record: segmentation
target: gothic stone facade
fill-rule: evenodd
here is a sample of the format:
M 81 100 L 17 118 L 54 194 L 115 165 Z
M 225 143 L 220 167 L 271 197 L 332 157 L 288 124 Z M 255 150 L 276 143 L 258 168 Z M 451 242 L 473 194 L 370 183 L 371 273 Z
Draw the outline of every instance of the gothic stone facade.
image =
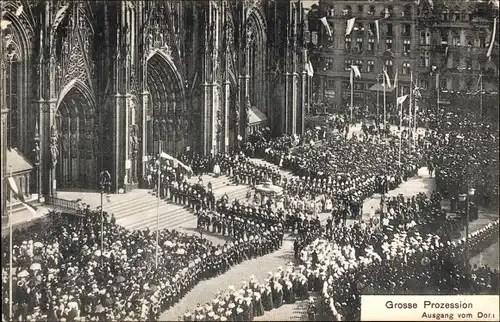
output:
M 111 171 L 114 189 L 135 187 L 144 173 L 148 154 L 164 151 L 174 156 L 187 151 L 207 155 L 227 151 L 237 144 L 237 136 L 247 137 L 250 107 L 257 108 L 266 114 L 275 133 L 296 133 L 303 130 L 301 115 L 307 92 L 302 81 L 307 52 L 301 49 L 302 4 L 298 1 L 282 0 L 259 0 L 231 1 L 1 1 L 2 14 L 1 45 L 2 177 L 6 177 L 6 150 L 15 148 L 39 169 L 36 187 L 41 195 L 52 195 L 56 190 L 76 187 L 97 188 L 99 172 L 104 169 Z

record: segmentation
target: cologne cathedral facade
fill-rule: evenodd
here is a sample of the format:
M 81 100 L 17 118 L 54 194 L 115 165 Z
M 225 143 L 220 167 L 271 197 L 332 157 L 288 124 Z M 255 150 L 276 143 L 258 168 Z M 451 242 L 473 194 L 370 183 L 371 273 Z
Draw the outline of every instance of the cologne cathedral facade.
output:
M 303 131 L 303 108 L 309 98 L 306 77 L 307 50 L 303 46 L 306 25 L 301 0 L 211 0 L 207 1 L 1 1 L 1 53 L 2 177 L 14 176 L 23 190 L 49 197 L 61 189 L 81 188 L 98 189 L 99 171 L 108 170 L 112 176 L 114 189 L 132 190 L 143 176 L 148 155 L 162 151 L 174 156 L 187 152 L 208 155 L 228 151 L 251 133 L 253 124 L 267 124 L 275 134 L 294 134 Z

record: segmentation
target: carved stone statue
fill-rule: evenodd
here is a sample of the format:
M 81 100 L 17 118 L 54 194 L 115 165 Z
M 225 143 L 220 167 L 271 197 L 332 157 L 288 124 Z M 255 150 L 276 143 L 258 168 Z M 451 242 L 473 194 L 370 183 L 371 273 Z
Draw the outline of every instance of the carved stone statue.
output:
M 180 135 L 182 132 L 182 120 L 180 114 L 177 118 L 176 127 L 177 125 L 176 131 L 176 135 Z
M 187 137 L 189 136 L 189 131 L 190 133 L 189 129 L 190 128 L 189 126 L 189 122 L 187 117 L 185 118 L 184 119 L 184 136 Z
M 129 147 L 129 154 L 131 159 L 133 160 L 137 159 L 139 147 L 138 130 L 138 125 L 134 124 L 130 126 Z
M 160 140 L 165 140 L 166 137 L 168 133 L 168 124 L 166 119 L 164 117 L 161 122 L 161 136 Z
M 160 124 L 159 120 L 155 118 L 153 122 L 153 132 L 154 140 L 157 141 L 159 140 L 160 136 Z
M 234 114 L 235 120 L 234 119 L 235 127 L 237 127 L 239 126 L 240 118 L 240 107 L 238 101 L 237 103 L 236 101 L 235 106 Z
M 221 133 L 222 131 L 222 114 L 220 110 L 221 109 L 217 110 L 216 121 L 216 131 L 217 133 Z
M 167 127 L 168 133 L 170 136 L 173 132 L 174 134 L 174 122 L 170 117 L 168 120 L 168 125 L 167 123 L 168 129 Z
M 94 138 L 93 132 L 90 128 L 85 134 L 85 148 L 86 158 L 90 160 L 91 158 L 92 160 L 93 152 L 93 136 Z
M 246 120 L 245 120 L 246 122 L 245 127 L 248 127 L 250 124 L 250 113 L 251 105 L 250 100 L 247 100 L 246 105 Z
M 73 158 L 77 158 L 78 140 L 77 136 L 78 137 L 77 133 L 72 133 L 70 138 L 71 150 L 71 157 Z
M 58 144 L 58 133 L 57 129 L 54 124 L 51 127 L 51 134 L 50 143 L 49 147 L 51 155 L 51 163 L 53 169 L 56 165 L 58 160 L 59 153 Z
M 33 150 L 34 154 L 35 161 L 35 165 L 37 165 L 37 167 L 40 163 L 40 149 L 39 142 L 37 141 L 35 141 L 35 146 Z

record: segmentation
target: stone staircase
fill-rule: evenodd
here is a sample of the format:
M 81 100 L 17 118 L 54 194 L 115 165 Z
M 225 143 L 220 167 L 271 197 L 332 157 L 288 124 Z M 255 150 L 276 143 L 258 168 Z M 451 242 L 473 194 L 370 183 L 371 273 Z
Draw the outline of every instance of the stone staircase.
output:
M 165 229 L 188 230 L 186 231 L 196 232 L 196 224 L 197 218 L 189 207 L 176 204 L 170 201 L 162 200 L 158 201 L 153 191 L 142 189 L 128 194 L 131 198 L 123 199 L 110 205 L 104 204 L 104 210 L 109 213 L 114 213 L 117 223 L 128 229 L 137 230 L 142 230 L 148 228 L 152 230 L 156 230 L 157 224 L 157 212 L 159 215 L 159 229 Z M 212 189 L 217 199 L 227 193 L 229 200 L 240 199 L 245 199 L 249 187 L 241 184 L 237 186 L 231 183 L 229 178 L 225 176 L 221 176 L 217 178 L 207 175 L 203 177 L 203 182 L 205 186 L 210 182 L 212 183 Z M 189 179 L 192 183 L 198 182 L 198 177 Z

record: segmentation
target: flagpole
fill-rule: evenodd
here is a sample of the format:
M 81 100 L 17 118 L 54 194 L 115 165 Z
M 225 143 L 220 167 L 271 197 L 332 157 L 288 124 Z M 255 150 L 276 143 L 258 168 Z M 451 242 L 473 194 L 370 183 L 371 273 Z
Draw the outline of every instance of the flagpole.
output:
M 418 128 L 417 111 L 417 101 L 415 97 L 414 108 L 414 128 L 414 132 L 417 138 L 416 141 L 417 145 L 418 143 Z M 417 73 L 416 80 L 416 86 L 414 87 L 418 87 L 418 75 Z
M 384 89 L 383 98 L 383 113 L 384 113 L 383 117 L 384 123 L 384 129 L 385 131 L 386 119 L 386 83 L 385 76 L 384 74 L 383 81 L 383 91 Z
M 379 103 L 380 99 L 379 94 L 379 75 L 381 74 L 378 74 L 377 77 L 377 94 L 376 111 L 376 123 L 378 127 L 379 121 Z
M 399 168 L 401 168 L 401 158 L 402 140 L 402 128 L 403 110 L 403 103 L 401 103 L 400 106 L 400 111 L 399 128 L 400 128 L 399 135 L 399 147 L 398 160 Z M 398 105 L 398 103 L 396 100 L 396 105 Z
M 352 125 L 353 123 L 353 91 L 353 68 L 351 67 L 350 77 L 351 87 L 351 102 L 350 119 Z
M 440 108 L 440 90 L 439 73 L 437 73 L 436 76 L 436 80 L 437 96 L 437 110 L 436 117 L 439 113 Z
M 409 112 L 408 137 L 408 141 L 410 152 L 411 152 L 413 141 L 414 132 L 413 131 L 412 106 L 413 98 L 412 100 L 413 92 L 413 78 L 412 71 L 410 71 L 410 81 L 409 100 Z
M 159 212 L 160 200 L 160 196 L 161 174 L 160 176 L 161 170 L 161 153 L 160 151 L 160 156 L 158 160 L 158 173 L 157 194 L 157 213 L 156 234 L 156 243 L 155 260 L 155 264 L 156 270 L 158 267 L 158 262 L 159 242 Z M 160 140 L 160 145 L 162 144 Z
M 13 239 L 12 234 L 13 236 L 12 223 L 12 187 L 9 191 L 9 214 L 8 218 L 9 222 L 9 249 L 10 247 L 9 254 L 9 309 L 9 320 L 13 320 Z M 12 166 L 10 166 L 10 178 L 12 178 Z
M 480 119 L 482 119 L 483 111 L 483 82 L 482 67 L 480 67 Z

